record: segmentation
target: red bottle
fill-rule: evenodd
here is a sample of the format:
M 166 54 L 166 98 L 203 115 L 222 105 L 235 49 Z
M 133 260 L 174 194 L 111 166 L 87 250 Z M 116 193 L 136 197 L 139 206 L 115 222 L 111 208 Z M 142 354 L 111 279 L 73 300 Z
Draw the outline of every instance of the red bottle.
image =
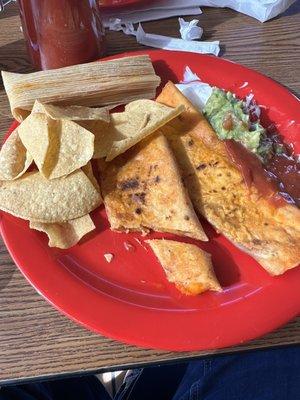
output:
M 24 36 L 26 40 L 29 53 L 33 64 L 38 69 L 52 69 L 96 60 L 103 55 L 105 50 L 104 31 L 101 23 L 99 7 L 96 0 L 19 0 L 20 12 Z

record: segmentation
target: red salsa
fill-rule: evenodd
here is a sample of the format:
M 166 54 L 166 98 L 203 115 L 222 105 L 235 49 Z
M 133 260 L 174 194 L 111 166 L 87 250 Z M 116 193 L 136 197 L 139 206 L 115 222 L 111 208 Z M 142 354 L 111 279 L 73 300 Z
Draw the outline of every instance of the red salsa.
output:
M 282 154 L 280 155 L 273 155 L 267 163 L 263 164 L 257 156 L 249 151 L 240 143 L 233 140 L 225 140 L 226 147 L 232 161 L 238 166 L 242 173 L 246 184 L 249 188 L 253 184 L 257 189 L 261 195 L 269 200 L 278 207 L 283 206 L 288 202 L 300 206 L 300 165 L 294 156 Z
M 87 62 L 93 61 L 103 55 L 104 49 L 104 33 L 100 18 L 99 10 L 97 0 L 19 0 L 20 12 L 23 30 L 30 56 L 35 67 L 39 69 L 52 69 Z
M 300 207 L 300 163 L 296 161 L 294 156 L 290 155 L 283 154 L 279 154 L 273 156 L 266 165 L 267 170 L 275 177 L 277 178 L 278 184 L 278 189 L 282 195 L 286 197 L 287 193 L 294 201 L 297 206 Z

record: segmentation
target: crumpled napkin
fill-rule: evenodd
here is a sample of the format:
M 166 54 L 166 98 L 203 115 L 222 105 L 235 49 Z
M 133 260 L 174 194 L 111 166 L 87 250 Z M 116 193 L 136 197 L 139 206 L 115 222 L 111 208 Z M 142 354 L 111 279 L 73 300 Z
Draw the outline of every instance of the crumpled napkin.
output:
M 140 23 L 139 25 L 136 34 L 137 41 L 138 43 L 152 47 L 175 51 L 183 51 L 204 54 L 213 54 L 217 56 L 220 50 L 219 41 L 205 42 L 207 41 L 196 41 L 180 39 L 161 35 L 151 34 L 145 33 Z
M 152 47 L 176 51 L 184 51 L 198 53 L 205 53 L 218 55 L 220 50 L 219 41 L 209 42 L 192 41 L 201 38 L 203 30 L 198 24 L 200 20 L 194 19 L 189 22 L 179 17 L 181 39 L 161 35 L 145 33 L 141 24 L 135 32 L 133 23 L 137 22 L 157 19 L 177 15 L 184 15 L 189 11 L 191 15 L 195 10 L 198 15 L 201 11 L 199 5 L 222 7 L 229 7 L 258 19 L 262 22 L 275 16 L 282 12 L 292 4 L 295 0 L 217 0 L 156 0 L 151 2 L 151 8 L 145 4 L 124 10 L 119 10 L 117 16 L 108 14 L 104 15 L 104 24 L 111 30 L 121 30 L 126 34 L 135 36 L 138 43 Z
M 275 17 L 283 12 L 297 0 L 199 0 L 199 6 L 224 7 L 222 8 L 227 7 L 250 16 L 260 21 L 260 22 L 264 22 Z
M 284 12 L 287 8 L 293 4 L 296 0 L 153 0 L 150 2 L 146 2 L 129 6 L 123 9 L 103 10 L 103 21 L 105 27 L 109 27 L 109 22 L 110 18 L 120 18 L 124 22 L 137 23 L 152 20 L 156 20 L 175 16 L 196 15 L 201 14 L 200 6 L 220 7 L 222 8 L 227 7 L 250 16 L 262 22 L 269 20 Z
M 140 23 L 136 31 L 132 23 L 123 23 L 120 18 L 110 19 L 110 30 L 121 31 L 128 35 L 134 35 L 138 43 L 151 47 L 175 51 L 184 51 L 205 54 L 213 54 L 217 56 L 220 50 L 219 41 L 196 41 L 174 38 L 167 36 L 145 33 L 145 32 Z M 197 26 L 198 20 L 194 20 L 189 23 L 182 19 L 179 21 L 181 28 L 181 35 L 184 37 L 190 37 L 199 38 L 202 34 L 202 28 Z
M 183 18 L 179 18 L 178 21 L 179 21 L 181 38 L 184 40 L 191 40 L 200 39 L 203 33 L 203 29 L 199 25 L 198 27 L 199 20 L 195 19 L 189 22 L 184 20 Z
M 194 15 L 198 15 L 202 13 L 199 4 L 202 2 L 198 0 L 152 0 L 149 2 L 143 2 L 140 4 L 135 4 L 122 9 L 103 10 L 102 15 L 103 23 L 106 28 L 110 26 L 109 20 L 117 18 L 121 19 L 123 23 L 131 22 L 132 23 L 136 23 L 167 18 L 177 16 Z

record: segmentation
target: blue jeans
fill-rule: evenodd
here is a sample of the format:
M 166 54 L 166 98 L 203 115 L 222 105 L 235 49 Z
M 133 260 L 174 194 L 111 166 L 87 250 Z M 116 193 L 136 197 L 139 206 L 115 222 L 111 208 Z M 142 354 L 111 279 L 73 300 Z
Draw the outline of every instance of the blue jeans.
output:
M 300 346 L 290 346 L 286 348 L 254 351 L 229 355 L 207 357 L 200 360 L 187 363 L 160 366 L 134 370 L 128 377 L 115 397 L 115 400 L 154 400 L 158 399 L 171 400 L 300 400 Z M 23 385 L 2 387 L 0 391 L 0 400 L 96 400 L 109 400 L 110 398 L 101 383 L 93 376 L 76 378 Z

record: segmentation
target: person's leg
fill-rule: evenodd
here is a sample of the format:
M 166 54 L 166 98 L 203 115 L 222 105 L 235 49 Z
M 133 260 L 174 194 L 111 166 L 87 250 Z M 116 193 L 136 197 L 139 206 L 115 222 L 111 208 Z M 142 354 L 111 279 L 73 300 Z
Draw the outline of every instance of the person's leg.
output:
M 299 397 L 300 389 L 300 347 L 292 346 L 287 348 L 264 350 L 252 351 L 221 356 L 209 357 L 199 361 L 195 361 L 190 363 L 173 399 L 174 400 L 222 400 L 226 399 L 235 400 L 294 400 Z
M 132 370 L 129 376 L 128 375 L 114 400 L 157 400 L 161 399 L 166 400 L 171 400 L 179 385 L 186 370 L 187 364 L 178 363 L 178 364 L 167 365 L 152 367 L 148 367 L 141 370 Z
M 71 399 L 78 400 L 111 400 L 103 385 L 99 381 L 95 376 L 86 376 L 84 377 L 79 377 L 67 379 L 56 380 L 44 382 L 13 386 L 6 386 L 1 388 L 0 393 L 0 400 L 67 400 Z
M 245 353 L 238 353 L 230 355 L 208 357 L 185 364 L 177 364 L 147 368 L 143 370 L 133 370 L 125 381 L 121 390 L 116 396 L 115 400 L 145 400 L 149 399 L 180 400 L 295 400 L 299 397 L 300 389 L 300 347 L 293 346 L 281 349 L 253 351 Z M 0 400 L 59 400 L 63 399 L 108 400 L 109 396 L 104 388 L 94 376 L 79 378 L 13 387 L 5 387 L 0 390 Z

